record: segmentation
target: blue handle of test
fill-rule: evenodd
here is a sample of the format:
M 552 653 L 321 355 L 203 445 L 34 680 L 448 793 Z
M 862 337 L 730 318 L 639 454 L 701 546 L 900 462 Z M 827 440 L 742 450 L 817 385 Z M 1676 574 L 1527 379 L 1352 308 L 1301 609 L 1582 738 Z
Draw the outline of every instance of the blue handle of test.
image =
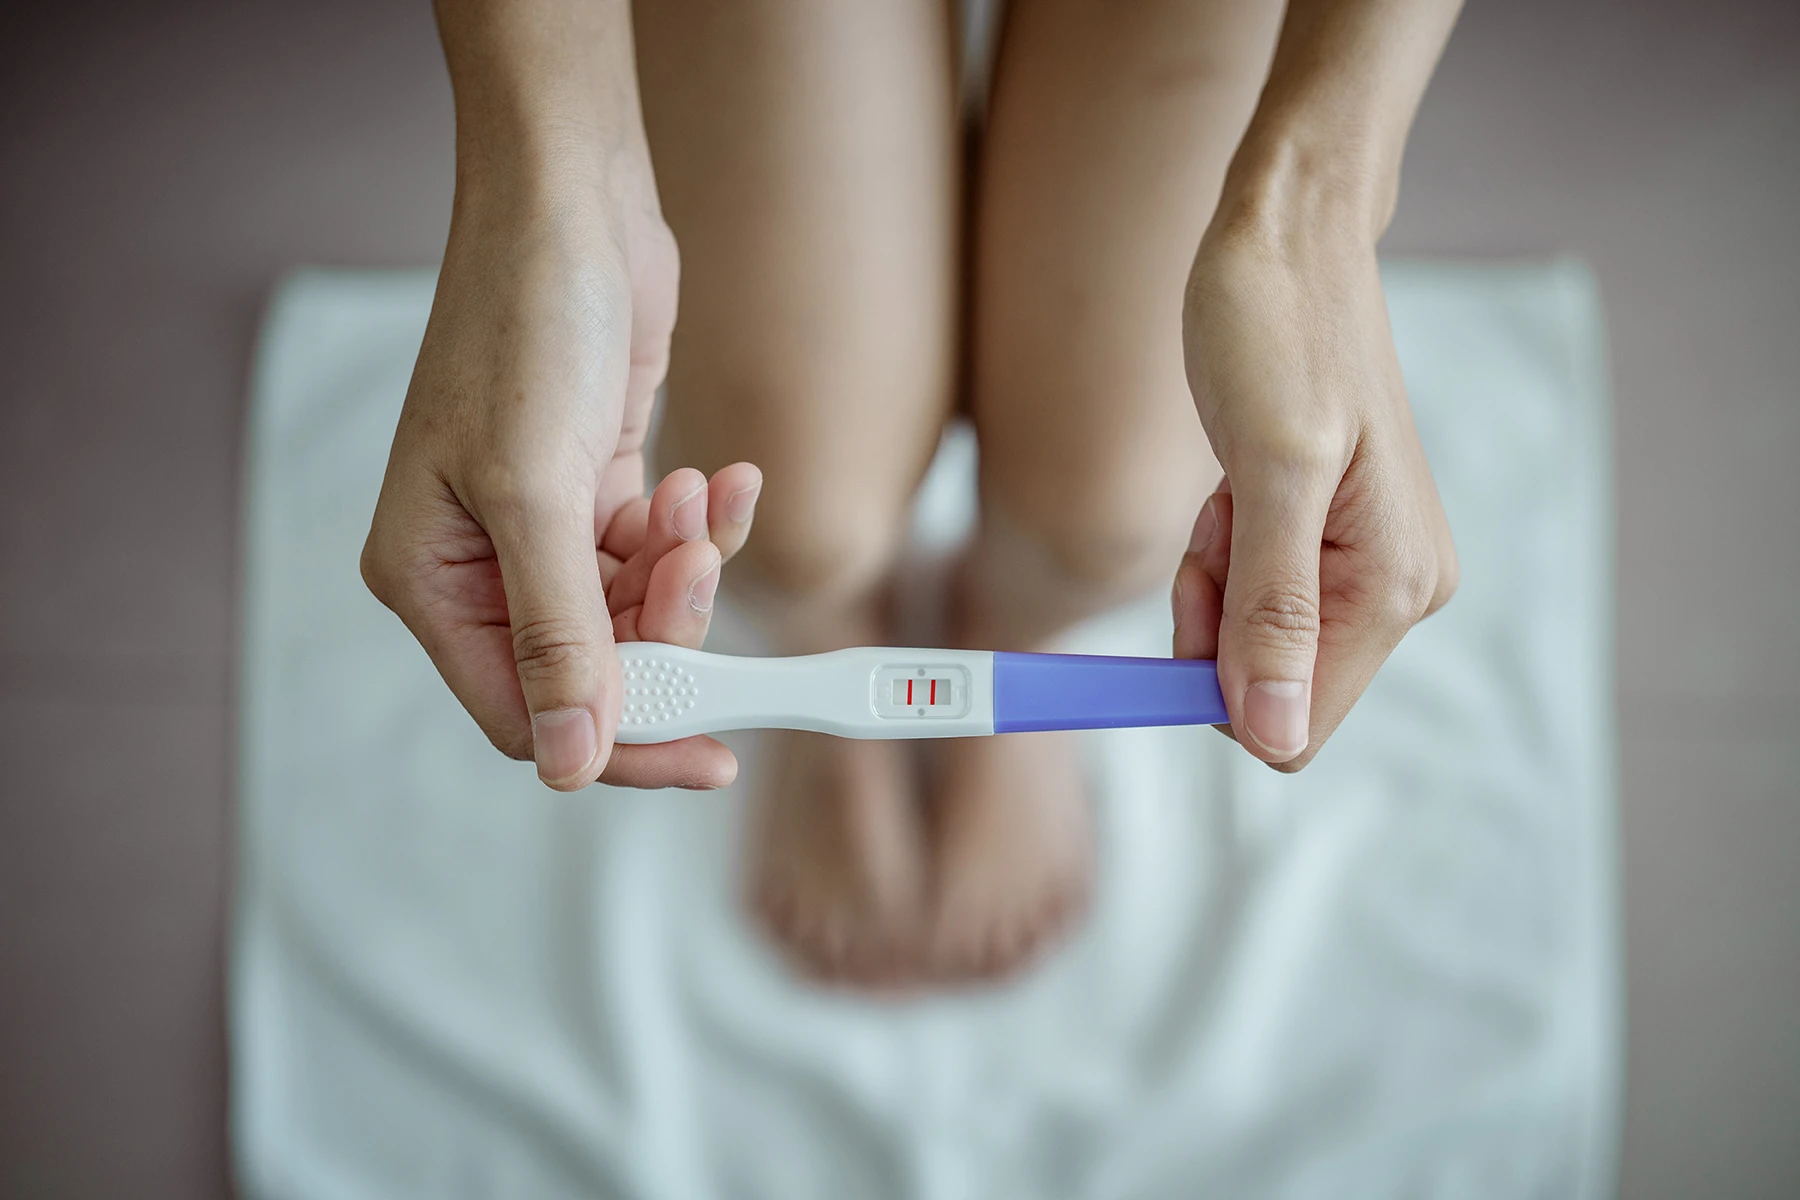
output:
M 996 652 L 993 657 L 994 733 L 1180 725 L 1225 724 L 1229 721 L 1213 661 L 1079 655 Z

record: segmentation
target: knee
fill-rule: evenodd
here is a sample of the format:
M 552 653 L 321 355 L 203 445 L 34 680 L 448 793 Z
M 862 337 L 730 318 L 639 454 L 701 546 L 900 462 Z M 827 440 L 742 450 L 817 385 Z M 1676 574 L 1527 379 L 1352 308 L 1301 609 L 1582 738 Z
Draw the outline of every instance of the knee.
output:
M 935 434 L 925 417 L 885 439 L 858 426 L 844 413 L 843 396 L 867 397 L 873 388 L 802 371 L 782 378 L 764 376 L 717 390 L 715 402 L 704 408 L 671 406 L 660 446 L 667 461 L 708 465 L 748 459 L 762 467 L 765 481 L 749 537 L 726 572 L 733 585 L 778 603 L 838 604 L 868 598 L 882 583 L 904 537 L 917 480 L 928 460 Z M 897 395 L 893 403 L 903 411 L 933 412 L 928 393 Z
M 747 586 L 777 604 L 836 607 L 868 600 L 881 586 L 900 543 L 905 513 L 901 504 L 856 497 L 848 487 L 833 495 L 831 487 L 769 476 L 749 539 L 731 569 Z
M 1123 602 L 1163 585 L 1174 575 L 1196 511 L 1188 500 L 1189 486 L 1160 490 L 1151 479 L 1138 478 L 1116 483 L 1060 481 L 1051 487 L 1020 489 L 1006 497 L 991 497 L 989 507 L 1008 533 L 1028 546 L 1044 577 L 1043 583 L 1105 603 Z
M 1142 595 L 1168 582 L 1177 568 L 1185 527 L 1170 520 L 1147 520 L 1143 514 L 1101 512 L 1089 519 L 1043 522 L 1031 532 L 1054 579 L 1076 592 L 1093 595 L 1105 601 L 1121 601 Z

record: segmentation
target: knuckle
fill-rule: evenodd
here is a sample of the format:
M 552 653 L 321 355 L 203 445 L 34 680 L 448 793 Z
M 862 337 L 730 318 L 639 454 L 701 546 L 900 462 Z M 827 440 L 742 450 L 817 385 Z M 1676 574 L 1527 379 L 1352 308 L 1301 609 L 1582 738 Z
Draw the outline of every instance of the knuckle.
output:
M 359 561 L 360 575 L 366 587 L 373 596 L 385 606 L 392 607 L 388 577 L 384 564 L 377 550 L 372 534 L 362 548 Z
M 1437 581 L 1437 572 L 1434 565 L 1416 558 L 1398 570 L 1385 591 L 1386 604 L 1383 613 L 1387 624 L 1403 631 L 1410 628 L 1423 618 L 1430 606 Z
M 397 561 L 395 555 L 373 531 L 365 542 L 359 560 L 359 571 L 366 588 L 377 601 L 410 624 L 417 582 L 409 575 L 404 561 Z
M 1254 598 L 1241 612 L 1240 619 L 1243 627 L 1251 638 L 1263 644 L 1280 648 L 1306 647 L 1317 641 L 1321 625 L 1319 602 L 1301 589 L 1288 588 L 1266 592 Z
M 547 617 L 516 623 L 513 628 L 515 660 L 522 682 L 529 682 L 559 679 L 584 666 L 591 657 L 593 643 L 579 621 L 564 617 Z
M 536 523 L 564 508 L 564 489 L 558 487 L 551 471 L 520 467 L 504 461 L 486 463 L 471 476 L 470 494 L 486 518 L 497 523 L 525 525 Z
M 1355 623 L 1363 630 L 1397 642 L 1424 614 L 1424 603 L 1410 584 L 1391 579 L 1382 581 L 1367 591 Z
M 1387 538 L 1385 548 L 1377 554 L 1365 588 L 1360 588 L 1355 610 L 1362 621 L 1370 627 L 1400 637 L 1433 610 L 1443 576 L 1442 566 L 1428 541 L 1402 536 Z
M 1345 465 L 1344 441 L 1325 423 L 1306 423 L 1284 420 L 1272 424 L 1254 434 L 1253 458 L 1282 474 L 1309 480 L 1327 478 L 1335 480 L 1342 475 Z
M 1426 610 L 1427 615 L 1436 612 L 1449 602 L 1457 590 L 1460 582 L 1460 564 L 1453 548 L 1440 558 L 1433 587 L 1430 593 Z

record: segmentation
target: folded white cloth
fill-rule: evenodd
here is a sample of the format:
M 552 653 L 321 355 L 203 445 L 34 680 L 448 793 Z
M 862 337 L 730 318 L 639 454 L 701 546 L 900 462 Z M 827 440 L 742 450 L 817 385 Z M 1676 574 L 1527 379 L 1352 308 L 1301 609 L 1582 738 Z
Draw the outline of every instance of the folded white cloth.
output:
M 1619 1068 L 1610 640 L 1610 491 L 1603 341 L 1594 286 L 1579 266 L 1399 266 L 1385 273 L 1400 358 L 1463 558 L 1456 602 L 1411 633 L 1315 765 L 1294 778 L 1267 771 L 1208 729 L 1088 734 L 1100 829 L 1097 905 L 1076 942 L 1023 984 L 993 992 L 887 1005 L 820 993 L 789 978 L 735 908 L 737 810 L 758 777 L 756 737 L 739 737 L 744 778 L 725 794 L 551 793 L 488 747 L 404 629 L 363 591 L 356 562 L 432 292 L 429 274 L 299 272 L 278 291 L 263 336 L 252 409 L 242 725 L 242 856 L 232 974 L 235 1151 L 246 1194 L 271 1200 L 443 1197 L 1412 1197 L 1595 1195 L 1610 1191 Z M 1159 597 L 1081 630 L 1070 648 L 1107 653 L 1167 654 L 1167 605 Z M 972 447 L 951 438 L 921 500 L 922 534 L 943 540 L 971 508 Z M 712 648 L 744 645 L 726 621 Z

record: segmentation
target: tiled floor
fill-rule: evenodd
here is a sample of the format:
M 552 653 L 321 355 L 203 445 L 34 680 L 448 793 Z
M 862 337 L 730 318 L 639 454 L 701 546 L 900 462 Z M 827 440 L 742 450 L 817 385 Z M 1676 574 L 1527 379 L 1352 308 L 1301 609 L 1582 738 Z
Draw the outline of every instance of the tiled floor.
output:
M 420 264 L 436 256 L 448 215 L 449 103 L 424 4 L 331 1 L 278 7 L 189 0 L 151 7 L 88 0 L 13 18 L 0 57 L 0 931 L 0 1193 L 206 1197 L 226 1191 L 219 951 L 230 844 L 231 675 L 237 451 L 251 338 L 268 281 L 291 263 Z M 1390 250 L 1457 255 L 1572 252 L 1594 262 L 1610 307 L 1618 413 L 1619 635 L 1631 1063 L 1621 1191 L 1630 1197 L 1800 1196 L 1800 710 L 1800 236 L 1800 15 L 1788 4 L 1535 3 L 1472 5 L 1421 115 Z

